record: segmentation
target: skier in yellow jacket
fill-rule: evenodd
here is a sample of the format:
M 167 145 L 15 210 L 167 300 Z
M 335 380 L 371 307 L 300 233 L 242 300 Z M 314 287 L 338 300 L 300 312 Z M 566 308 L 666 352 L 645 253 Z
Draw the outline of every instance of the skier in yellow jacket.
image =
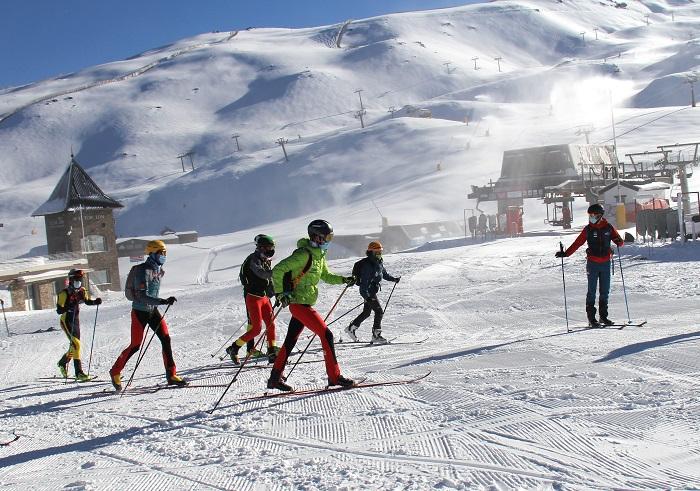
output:
M 84 274 L 82 270 L 76 269 L 70 269 L 68 276 L 68 286 L 58 294 L 56 308 L 57 312 L 60 316 L 60 324 L 63 331 L 69 339 L 69 349 L 61 358 L 58 363 L 58 367 L 62 376 L 67 377 L 69 361 L 73 359 L 76 380 L 83 382 L 89 379 L 83 371 L 81 361 L 80 322 L 79 318 L 80 302 L 89 305 L 100 305 L 103 301 L 98 297 L 93 300 L 82 284 Z

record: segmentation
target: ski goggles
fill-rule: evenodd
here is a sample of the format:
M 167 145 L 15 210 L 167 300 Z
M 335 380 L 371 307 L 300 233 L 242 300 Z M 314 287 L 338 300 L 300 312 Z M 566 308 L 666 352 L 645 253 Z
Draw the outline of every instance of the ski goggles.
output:
M 328 243 L 332 241 L 334 237 L 334 235 L 331 231 L 331 233 L 325 234 L 326 235 L 316 234 L 314 236 L 313 241 L 320 245 Z

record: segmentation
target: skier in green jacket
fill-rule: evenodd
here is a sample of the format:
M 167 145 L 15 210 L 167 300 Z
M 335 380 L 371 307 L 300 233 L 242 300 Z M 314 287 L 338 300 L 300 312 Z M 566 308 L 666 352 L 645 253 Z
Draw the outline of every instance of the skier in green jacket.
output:
M 284 381 L 283 370 L 288 357 L 305 325 L 318 336 L 322 344 L 329 386 L 337 385 L 347 387 L 352 386 L 354 381 L 341 375 L 335 352 L 333 334 L 317 311 L 312 307 L 316 302 L 318 295 L 317 283 L 321 280 L 327 283 L 352 285 L 356 282 L 352 276 L 345 277 L 329 272 L 326 260 L 326 252 L 333 235 L 332 226 L 324 220 L 313 220 L 308 227 L 309 238 L 302 238 L 297 243 L 297 249 L 288 257 L 280 261 L 272 270 L 272 281 L 277 300 L 284 308 L 288 306 L 292 316 L 284 342 L 277 356 L 269 379 L 267 383 L 267 388 L 288 391 L 294 390 Z

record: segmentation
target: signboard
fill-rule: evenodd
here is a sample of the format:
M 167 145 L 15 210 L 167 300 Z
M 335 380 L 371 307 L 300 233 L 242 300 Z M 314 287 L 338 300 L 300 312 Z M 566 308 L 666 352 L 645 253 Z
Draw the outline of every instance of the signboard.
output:
M 12 308 L 13 304 L 12 303 L 12 298 L 11 293 L 8 287 L 0 285 L 0 299 L 2 299 L 4 303 L 4 308 L 7 309 Z

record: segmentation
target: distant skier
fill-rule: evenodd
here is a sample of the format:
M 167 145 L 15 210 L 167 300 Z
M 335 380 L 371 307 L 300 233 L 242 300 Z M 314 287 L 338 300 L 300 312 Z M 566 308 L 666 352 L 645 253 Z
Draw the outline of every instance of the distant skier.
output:
M 487 217 L 484 213 L 483 211 L 482 211 L 478 218 L 478 227 L 479 233 L 480 233 L 483 240 L 485 240 L 487 231 L 487 221 L 488 221 Z
M 381 334 L 382 329 L 381 324 L 384 311 L 376 296 L 381 287 L 381 279 L 398 283 L 401 277 L 392 277 L 384 268 L 382 256 L 383 246 L 379 241 L 371 241 L 368 246 L 366 253 L 366 257 L 356 262 L 353 268 L 353 276 L 359 286 L 359 291 L 364 301 L 363 311 L 345 328 L 345 332 L 354 342 L 359 340 L 355 333 L 363 321 L 367 319 L 372 311 L 374 311 L 374 317 L 371 344 L 386 344 L 387 340 Z
M 588 208 L 589 222 L 583 229 L 577 238 L 565 252 L 557 251 L 555 256 L 559 258 L 569 256 L 587 241 L 587 263 L 586 268 L 588 280 L 588 289 L 586 299 L 586 311 L 588 320 L 591 327 L 600 327 L 600 325 L 612 325 L 613 323 L 608 317 L 608 299 L 610 288 L 612 249 L 611 241 L 621 247 L 624 242 L 614 227 L 603 218 L 604 210 L 600 204 L 593 204 Z M 596 318 L 595 297 L 598 284 L 600 292 L 599 303 L 600 323 Z
M 58 363 L 58 367 L 62 376 L 66 379 L 68 371 L 68 365 L 71 359 L 73 360 L 76 380 L 80 382 L 88 381 L 89 377 L 83 371 L 81 361 L 80 322 L 79 316 L 80 312 L 80 302 L 89 305 L 99 305 L 103 302 L 99 297 L 92 300 L 87 290 L 83 287 L 82 282 L 84 275 L 83 271 L 79 269 L 71 269 L 68 274 L 68 284 L 66 288 L 60 291 L 57 297 L 56 309 L 60 317 L 60 324 L 63 331 L 69 339 L 69 349 L 61 358 Z
M 129 346 L 121 353 L 110 370 L 112 384 L 117 391 L 122 391 L 121 372 L 131 356 L 139 351 L 147 324 L 161 341 L 163 361 L 168 385 L 184 385 L 188 383 L 176 374 L 176 367 L 172 351 L 168 326 L 158 310 L 157 305 L 173 305 L 177 300 L 173 295 L 165 299 L 159 298 L 160 282 L 165 273 L 162 267 L 165 263 L 167 252 L 164 242 L 160 240 L 153 240 L 148 242 L 145 251 L 148 256 L 144 263 L 134 266 L 129 274 L 125 291 L 130 292 L 129 296 L 133 297 L 131 316 L 131 337 Z
M 472 238 L 476 238 L 477 228 L 478 227 L 477 222 L 477 218 L 474 214 L 468 218 L 468 224 L 472 237 Z
M 299 336 L 305 325 L 318 336 L 322 344 L 329 386 L 338 386 L 348 387 L 353 385 L 354 381 L 341 375 L 335 352 L 333 334 L 317 311 L 312 308 L 318 298 L 318 289 L 317 285 L 320 280 L 330 284 L 346 284 L 350 286 L 354 284 L 354 278 L 336 275 L 329 271 L 326 260 L 326 252 L 333 235 L 332 226 L 324 220 L 313 220 L 308 226 L 308 238 L 302 238 L 297 243 L 297 249 L 288 257 L 280 261 L 272 270 L 272 280 L 277 299 L 283 307 L 289 306 L 289 310 L 292 316 L 284 342 L 277 356 L 269 379 L 267 383 L 267 388 L 288 391 L 294 390 L 285 381 L 283 371 L 289 355 L 294 347 Z
M 268 349 L 267 353 L 271 364 L 280 350 L 276 345 L 275 325 L 273 319 L 273 309 L 269 297 L 273 297 L 271 259 L 275 252 L 275 244 L 273 238 L 268 235 L 260 234 L 255 237 L 256 250 L 245 259 L 240 269 L 239 277 L 243 288 L 245 303 L 249 321 L 249 330 L 225 350 L 235 364 L 239 364 L 238 352 L 243 345 L 248 343 L 248 350 L 249 356 L 253 355 L 250 344 L 261 333 L 263 320 L 266 326 L 266 333 Z

